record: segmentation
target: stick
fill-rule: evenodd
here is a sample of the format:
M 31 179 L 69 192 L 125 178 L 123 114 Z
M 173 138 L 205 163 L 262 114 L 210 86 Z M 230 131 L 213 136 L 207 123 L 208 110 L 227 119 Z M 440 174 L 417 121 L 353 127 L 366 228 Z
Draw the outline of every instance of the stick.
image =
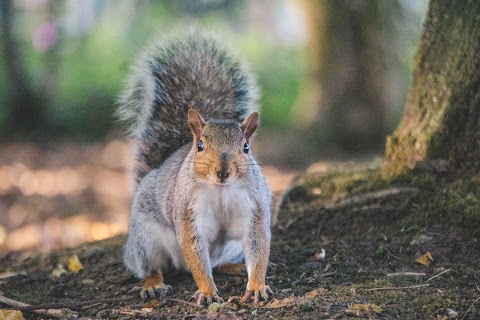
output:
M 391 273 L 387 274 L 388 277 L 395 276 L 425 276 L 426 274 L 426 273 L 408 272 L 399 272 L 397 273 Z
M 7 272 L 0 274 L 0 279 L 5 279 L 19 275 L 24 275 L 28 274 L 24 271 L 19 271 L 21 272 Z
M 132 300 L 136 297 L 130 296 L 131 297 L 111 298 L 101 299 L 85 301 L 77 302 L 71 302 L 43 304 L 35 305 L 28 305 L 23 307 L 19 307 L 18 310 L 23 311 L 29 311 L 41 309 L 61 309 L 65 308 L 72 309 L 78 309 L 82 307 L 97 304 L 108 304 Z
M 364 289 L 367 291 L 372 291 L 389 290 L 397 290 L 412 289 L 424 287 L 430 286 L 430 284 L 420 284 L 422 285 L 417 285 L 401 287 L 386 287 L 374 288 Z
M 399 258 L 391 252 L 388 248 L 389 247 L 385 247 L 386 251 L 393 257 L 397 260 L 400 260 L 400 258 Z
M 51 317 L 57 318 L 61 318 L 65 315 L 63 310 L 55 309 L 41 309 L 31 311 L 38 314 L 42 314 Z M 29 305 L 25 303 L 8 298 L 2 295 L 0 295 L 0 303 L 16 308 L 18 310 L 23 307 L 27 307 L 31 305 Z
M 123 309 L 116 311 L 121 315 L 126 315 L 134 317 L 149 317 L 153 311 L 152 307 L 148 309 L 139 310 L 133 309 Z
M 15 307 L 16 310 L 23 311 L 29 311 L 54 317 L 61 317 L 64 313 L 62 309 L 79 309 L 82 307 L 101 304 L 110 304 L 120 302 L 129 301 L 134 299 L 137 297 L 132 296 L 116 298 L 111 298 L 91 300 L 87 301 L 75 302 L 53 303 L 35 305 L 31 305 L 18 301 L 0 295 L 0 303 L 10 306 Z M 197 304 L 182 300 L 174 298 L 166 298 L 167 301 L 169 301 L 188 305 L 193 307 L 200 308 L 204 308 Z
M 475 299 L 469 307 L 461 319 L 462 320 L 464 320 L 467 315 L 470 311 L 471 309 L 474 305 L 474 304 L 480 300 L 480 297 L 479 297 Z
M 166 298 L 167 301 L 179 303 L 185 304 L 194 307 L 198 308 L 202 308 L 204 307 L 195 303 L 189 302 L 187 301 L 174 298 Z
M 446 270 L 445 270 L 439 273 L 438 274 L 433 276 L 426 280 L 426 282 L 427 282 L 441 275 L 450 271 L 452 269 L 448 269 Z
M 371 192 L 356 196 L 354 196 L 340 200 L 339 202 L 333 205 L 329 206 L 325 206 L 326 209 L 334 210 L 349 207 L 361 203 L 368 201 L 382 199 L 387 197 L 394 196 L 405 193 L 414 193 L 419 190 L 416 188 L 393 188 Z

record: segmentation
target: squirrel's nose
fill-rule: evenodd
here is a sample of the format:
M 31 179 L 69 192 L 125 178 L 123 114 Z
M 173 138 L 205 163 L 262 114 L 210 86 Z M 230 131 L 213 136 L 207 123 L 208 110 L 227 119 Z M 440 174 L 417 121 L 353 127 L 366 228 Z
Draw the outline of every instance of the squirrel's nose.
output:
M 221 180 L 219 181 L 224 182 L 229 176 L 229 172 L 227 172 L 222 170 L 217 172 L 217 177 Z

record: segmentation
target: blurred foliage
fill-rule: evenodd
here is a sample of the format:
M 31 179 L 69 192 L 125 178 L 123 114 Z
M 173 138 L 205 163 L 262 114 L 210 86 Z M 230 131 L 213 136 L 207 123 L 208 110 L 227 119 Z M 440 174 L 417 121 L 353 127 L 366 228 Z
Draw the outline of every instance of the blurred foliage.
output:
M 241 49 L 249 59 L 248 60 L 257 76 L 257 80 L 261 89 L 262 124 L 268 127 L 281 127 L 287 125 L 291 120 L 291 111 L 292 107 L 295 103 L 303 78 L 306 72 L 306 67 L 304 59 L 303 51 L 293 48 L 283 48 L 274 43 L 263 42 L 252 34 L 244 39 L 241 43 Z
M 302 77 L 301 48 L 264 40 L 261 34 L 250 32 L 244 22 L 246 13 L 245 1 L 213 1 L 201 11 L 187 1 L 147 1 L 143 2 L 125 1 L 112 2 L 96 1 L 92 21 L 84 28 L 69 29 L 69 19 L 80 19 L 69 7 L 70 1 L 55 1 L 54 18 L 58 25 L 59 39 L 54 47 L 44 52 L 37 51 L 32 43 L 32 37 L 43 15 L 32 9 L 18 8 L 15 12 L 15 25 L 19 26 L 14 32 L 22 52 L 20 62 L 25 65 L 33 91 L 47 103 L 47 122 L 42 126 L 47 136 L 64 136 L 90 140 L 103 137 L 117 127 L 113 114 L 116 98 L 121 91 L 130 65 L 138 51 L 153 38 L 192 25 L 219 33 L 229 42 L 230 47 L 238 49 L 239 55 L 250 63 L 252 69 L 257 75 L 262 94 L 261 102 L 264 113 L 263 122 L 266 126 L 281 126 L 288 122 L 291 107 L 294 103 Z M 8 81 L 4 72 L 0 72 L 0 104 L 7 107 L 8 92 L 5 85 Z M 4 130 L 13 127 L 5 125 L 11 121 L 9 107 L 0 108 L 0 124 L 3 129 L 2 136 L 10 134 Z M 0 67 L 4 71 L 5 61 L 2 55 Z
M 312 60 L 323 54 L 321 50 L 315 58 L 306 48 L 315 36 L 314 27 L 309 19 L 307 2 L 297 2 L 293 0 L 261 1 L 231 0 L 205 0 L 199 1 L 177 0 L 154 1 L 118 0 L 73 1 L 68 0 L 17 1 L 7 0 L 0 2 L 0 13 L 5 17 L 4 3 L 11 3 L 10 32 L 14 42 L 0 44 L 0 53 L 9 45 L 15 45 L 14 64 L 21 65 L 16 74 L 24 75 L 25 85 L 11 79 L 12 55 L 0 54 L 0 137 L 7 139 L 11 137 L 68 137 L 80 140 L 93 140 L 118 134 L 121 129 L 113 114 L 116 98 L 121 92 L 131 63 L 142 47 L 154 38 L 195 26 L 217 35 L 241 58 L 247 61 L 257 77 L 261 92 L 262 124 L 265 129 L 282 130 L 287 126 L 297 129 L 301 121 L 293 121 L 305 108 L 309 110 L 327 108 L 323 103 L 311 106 L 304 102 L 308 92 L 319 92 L 325 95 L 325 90 L 320 86 L 309 85 L 308 79 L 318 74 L 312 67 Z M 380 33 L 372 33 L 379 39 L 385 39 L 385 43 L 378 43 L 387 57 L 383 64 L 366 50 L 366 57 L 374 62 L 372 68 L 380 66 L 387 76 L 381 84 L 385 101 L 386 117 L 378 123 L 387 122 L 388 130 L 393 130 L 403 112 L 404 99 L 411 72 L 411 58 L 414 52 L 426 1 L 396 0 L 388 3 L 379 2 Z M 19 121 L 25 106 L 33 105 L 41 113 L 29 128 L 30 119 L 24 122 Z M 349 86 L 348 80 L 328 89 L 333 100 L 338 100 L 341 87 Z M 307 127 L 304 131 L 317 132 L 317 136 L 324 136 L 325 128 L 321 126 Z M 38 36 L 48 37 L 42 41 L 53 41 L 52 45 L 43 49 L 38 47 Z M 319 150 L 323 140 L 315 137 L 314 142 Z M 325 43 L 326 47 L 337 47 L 339 43 Z M 31 98 L 22 101 L 35 101 L 21 104 L 21 97 Z M 335 76 L 345 73 L 329 70 Z M 350 87 L 346 93 L 357 94 Z M 381 33 L 392 31 L 387 36 Z M 345 69 L 342 63 L 338 70 Z

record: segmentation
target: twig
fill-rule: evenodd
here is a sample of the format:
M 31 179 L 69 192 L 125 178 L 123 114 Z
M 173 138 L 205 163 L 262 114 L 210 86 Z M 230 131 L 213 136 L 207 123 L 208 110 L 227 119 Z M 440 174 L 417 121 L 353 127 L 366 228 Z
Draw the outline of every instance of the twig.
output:
M 471 309 L 475 304 L 477 302 L 480 300 L 480 297 L 479 297 L 475 299 L 466 311 L 461 319 L 461 320 L 465 319 L 465 318 L 470 311 Z
M 430 284 L 420 284 L 422 285 L 417 285 L 401 287 L 384 287 L 374 288 L 364 289 L 367 291 L 373 291 L 390 290 L 397 290 L 412 289 L 424 287 L 430 286 Z
M 35 305 L 31 305 L 23 307 L 17 309 L 23 311 L 28 311 L 42 309 L 54 309 L 58 308 L 60 309 L 64 308 L 73 309 L 79 309 L 79 308 L 96 304 L 108 304 L 132 300 L 137 297 L 129 296 L 130 297 L 112 298 L 100 299 L 92 300 L 77 302 L 65 302 Z
M 445 270 L 433 276 L 426 280 L 426 282 L 427 282 L 441 275 L 450 271 L 452 270 L 450 269 L 446 269 L 448 270 Z
M 58 309 L 41 309 L 31 311 L 38 314 L 42 314 L 51 317 L 58 318 L 62 318 L 65 314 L 66 313 L 62 310 Z M 18 311 L 21 308 L 27 307 L 31 305 L 29 305 L 25 303 L 8 298 L 2 295 L 0 295 L 0 303 L 16 308 Z
M 382 199 L 388 197 L 406 193 L 414 193 L 419 190 L 416 188 L 393 188 L 372 192 L 366 193 L 361 195 L 349 197 L 341 200 L 337 203 L 333 205 L 327 206 L 324 208 L 332 210 L 340 209 L 352 206 L 361 203 L 368 201 Z
M 131 309 L 121 309 L 116 312 L 121 315 L 126 315 L 134 317 L 148 317 L 152 314 L 153 310 L 153 308 L 151 308 L 145 309 L 145 308 L 141 310 Z
M 110 304 L 120 302 L 129 301 L 135 299 L 135 296 L 131 296 L 116 298 L 112 298 L 100 299 L 77 302 L 66 302 L 31 305 L 5 297 L 5 296 L 0 295 L 0 303 L 13 307 L 17 310 L 24 311 L 30 311 L 39 314 L 47 315 L 48 316 L 58 318 L 64 317 L 66 311 L 66 312 L 79 309 L 83 307 L 102 304 Z M 187 305 L 197 308 L 203 308 L 201 305 L 175 298 L 167 298 L 164 300 Z M 63 309 L 69 309 L 71 310 L 61 310 Z
M 195 303 L 189 302 L 184 300 L 173 298 L 168 298 L 167 296 L 166 301 L 169 301 L 184 304 L 194 307 L 198 308 L 202 308 L 204 307 Z
M 387 274 L 388 277 L 397 276 L 425 276 L 426 274 L 427 273 L 410 272 L 398 272 L 396 273 L 391 273 Z
M 18 275 L 24 275 L 28 274 L 24 271 L 19 271 L 21 272 L 7 272 L 0 274 L 0 279 L 6 279 L 12 277 L 14 277 Z
M 385 247 L 386 251 L 394 258 L 397 260 L 400 260 L 400 258 L 399 258 L 391 252 L 388 248 L 389 247 Z

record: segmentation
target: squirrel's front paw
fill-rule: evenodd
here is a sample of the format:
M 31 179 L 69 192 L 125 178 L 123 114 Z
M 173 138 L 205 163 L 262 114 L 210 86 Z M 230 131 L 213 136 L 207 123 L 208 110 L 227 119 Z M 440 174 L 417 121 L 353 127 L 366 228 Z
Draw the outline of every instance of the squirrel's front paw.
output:
M 263 285 L 257 290 L 247 290 L 243 297 L 239 300 L 243 303 L 249 303 L 252 299 L 252 295 L 254 304 L 258 304 L 261 301 L 266 301 L 266 302 L 274 298 L 275 296 L 273 292 L 268 285 Z
M 145 287 L 145 285 L 140 292 L 140 296 L 141 296 L 143 300 L 151 300 L 156 298 L 157 296 L 164 297 L 170 292 L 171 292 L 172 288 L 170 285 L 166 285 L 165 283 L 163 283 L 152 286 Z
M 214 302 L 221 303 L 219 304 L 223 303 L 223 299 L 216 294 L 218 293 L 216 293 L 212 295 L 202 293 L 200 290 L 197 290 L 193 297 L 196 299 L 198 304 L 201 305 L 208 307 L 210 305 Z

